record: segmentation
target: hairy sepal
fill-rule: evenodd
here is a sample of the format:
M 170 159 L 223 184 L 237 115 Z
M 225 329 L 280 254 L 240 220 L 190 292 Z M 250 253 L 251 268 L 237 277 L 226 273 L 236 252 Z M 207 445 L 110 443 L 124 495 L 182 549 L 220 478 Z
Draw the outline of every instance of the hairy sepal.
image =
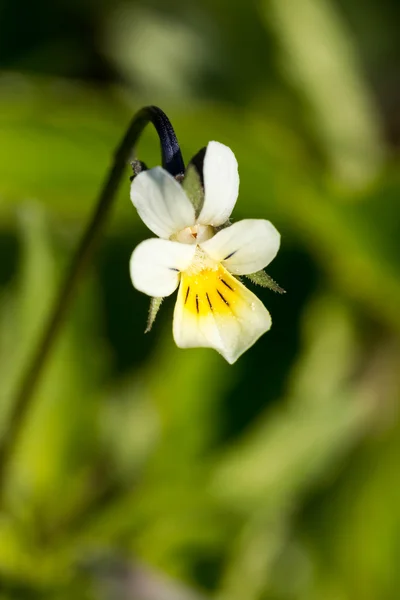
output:
M 263 287 L 268 288 L 275 292 L 283 294 L 287 292 L 277 284 L 263 269 L 255 273 L 246 275 L 247 278 L 254 283 Z
M 153 325 L 164 298 L 162 297 L 152 297 L 150 303 L 147 324 L 145 331 L 145 333 L 147 333 L 151 331 Z

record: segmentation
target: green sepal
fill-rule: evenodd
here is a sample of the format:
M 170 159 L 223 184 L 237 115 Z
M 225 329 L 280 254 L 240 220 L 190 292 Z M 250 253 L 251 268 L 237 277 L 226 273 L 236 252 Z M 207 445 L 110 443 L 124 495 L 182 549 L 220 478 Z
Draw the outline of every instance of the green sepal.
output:
M 162 302 L 164 298 L 162 297 L 152 297 L 150 303 L 147 324 L 145 331 L 145 333 L 151 332 L 150 331 L 156 318 L 158 312 L 161 306 Z
M 182 182 L 182 186 L 185 192 L 192 204 L 195 210 L 196 216 L 198 216 L 200 212 L 204 202 L 204 191 L 200 176 L 197 169 L 193 164 L 189 164 Z
M 270 289 L 273 291 L 282 294 L 287 292 L 277 284 L 263 269 L 255 273 L 246 275 L 246 277 L 256 284 Z

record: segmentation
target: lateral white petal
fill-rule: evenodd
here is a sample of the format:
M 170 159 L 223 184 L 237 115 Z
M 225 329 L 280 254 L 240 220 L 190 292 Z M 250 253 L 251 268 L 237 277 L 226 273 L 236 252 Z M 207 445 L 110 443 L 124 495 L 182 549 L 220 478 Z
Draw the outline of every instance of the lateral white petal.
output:
M 205 271 L 190 277 L 183 272 L 174 313 L 173 330 L 174 338 L 177 345 L 182 348 L 197 347 L 211 347 L 218 351 L 231 365 L 249 348 L 254 344 L 261 335 L 270 329 L 271 323 L 270 314 L 259 299 L 241 283 L 220 266 L 217 271 Z
M 207 147 L 204 162 L 203 171 L 205 195 L 203 207 L 197 220 L 199 224 L 218 226 L 224 224 L 229 217 L 237 200 L 239 188 L 239 182 L 238 165 L 234 154 L 230 148 L 216 141 L 210 141 Z
M 246 275 L 260 270 L 267 266 L 277 254 L 280 244 L 280 234 L 270 222 L 265 220 L 247 219 L 238 222 L 218 232 L 215 236 L 201 244 L 201 248 L 213 259 L 221 263 L 232 273 L 236 275 Z
M 195 222 L 195 211 L 180 184 L 165 170 L 160 167 L 155 167 L 136 176 L 131 185 L 131 199 L 141 218 L 150 230 L 161 238 L 167 239 L 173 234 L 189 226 L 193 226 Z
M 178 285 L 180 277 L 180 271 L 184 270 L 188 268 L 193 259 L 196 247 L 167 240 L 155 239 L 146 240 L 138 245 L 133 252 L 130 261 L 130 273 L 132 282 L 135 288 L 148 295 L 154 297 L 163 297 L 168 296 L 174 292 Z

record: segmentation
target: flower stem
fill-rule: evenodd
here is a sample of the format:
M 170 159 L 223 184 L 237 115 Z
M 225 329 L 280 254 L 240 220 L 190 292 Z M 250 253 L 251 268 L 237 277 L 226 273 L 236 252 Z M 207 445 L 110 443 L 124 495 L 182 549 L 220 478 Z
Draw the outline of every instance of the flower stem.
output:
M 184 165 L 179 145 L 170 121 L 160 109 L 154 106 L 149 106 L 143 108 L 135 115 L 115 153 L 113 162 L 99 195 L 94 212 L 79 244 L 60 290 L 28 367 L 23 374 L 14 398 L 7 428 L 0 442 L 0 491 L 2 489 L 8 462 L 38 384 L 44 367 L 53 347 L 61 325 L 69 308 L 78 283 L 92 255 L 101 232 L 109 215 L 127 163 L 131 157 L 142 131 L 149 122 L 153 124 L 159 136 L 160 140 L 163 167 L 174 176 L 184 173 Z

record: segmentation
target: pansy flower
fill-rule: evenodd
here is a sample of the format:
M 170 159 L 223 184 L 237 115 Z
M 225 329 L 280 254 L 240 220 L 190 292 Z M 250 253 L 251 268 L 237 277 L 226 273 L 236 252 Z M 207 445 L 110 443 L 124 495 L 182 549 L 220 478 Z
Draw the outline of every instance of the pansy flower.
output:
M 243 275 L 258 280 L 251 275 L 259 272 L 271 262 L 278 252 L 280 241 L 280 234 L 269 221 L 260 219 L 247 219 L 231 224 L 229 219 L 238 197 L 239 185 L 238 165 L 233 153 L 226 145 L 213 141 L 206 148 L 201 176 L 203 197 L 199 206 L 185 191 L 185 186 L 160 166 L 143 171 L 132 180 L 131 199 L 144 223 L 158 237 L 144 241 L 135 248 L 130 261 L 130 275 L 135 288 L 156 299 L 169 296 L 179 287 L 173 318 L 173 337 L 180 348 L 201 347 L 215 348 L 231 365 L 271 327 L 271 317 L 264 305 L 238 278 Z M 152 315 L 160 302 L 155 301 Z M 275 283 L 264 273 L 267 282 Z

